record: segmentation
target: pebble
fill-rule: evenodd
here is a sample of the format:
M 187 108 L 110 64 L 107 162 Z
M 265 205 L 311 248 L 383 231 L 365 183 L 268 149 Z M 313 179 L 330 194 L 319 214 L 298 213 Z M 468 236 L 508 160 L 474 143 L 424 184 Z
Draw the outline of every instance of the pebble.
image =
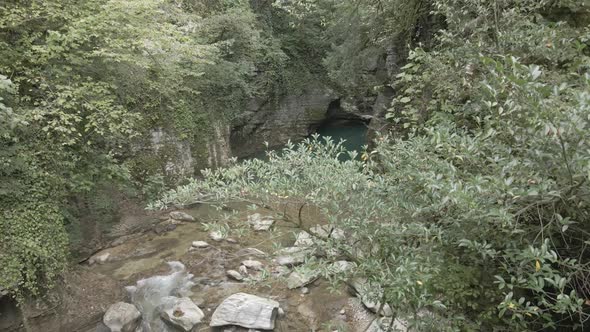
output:
M 213 240 L 218 242 L 223 240 L 224 238 L 224 237 L 220 232 L 216 231 L 213 231 L 209 233 L 209 237 Z
M 244 278 L 240 272 L 233 270 L 228 270 L 227 272 L 226 270 L 226 275 L 230 278 L 238 281 L 242 281 Z
M 194 222 L 195 220 L 196 219 L 192 216 L 184 212 L 180 211 L 174 211 L 169 213 L 170 218 L 176 220 L 181 221 L 185 221 Z
M 301 293 L 304 294 L 309 294 L 310 290 L 309 292 L 309 288 L 305 287 L 304 287 L 302 288 L 301 289 Z
M 107 252 L 102 254 L 97 254 L 93 256 L 88 260 L 88 264 L 91 265 L 92 265 L 95 263 L 102 264 L 106 263 L 109 259 L 111 254 Z
M 242 265 L 239 268 L 239 272 L 244 275 L 248 275 L 248 270 L 246 266 Z
M 264 266 L 260 261 L 252 260 L 246 260 L 241 262 L 242 265 L 250 269 L 259 271 L 263 270 Z
M 210 246 L 207 242 L 203 241 L 193 241 L 192 243 L 192 247 L 197 248 L 206 248 Z

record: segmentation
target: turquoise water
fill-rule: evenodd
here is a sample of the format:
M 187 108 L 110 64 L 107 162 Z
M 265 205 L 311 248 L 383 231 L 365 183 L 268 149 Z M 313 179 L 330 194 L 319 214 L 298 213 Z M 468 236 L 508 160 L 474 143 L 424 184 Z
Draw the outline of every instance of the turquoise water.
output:
M 319 127 L 316 133 L 320 135 L 320 138 L 325 137 L 331 137 L 335 142 L 339 142 L 340 140 L 344 140 L 343 146 L 350 151 L 355 150 L 359 152 L 363 150 L 363 146 L 367 144 L 367 126 L 361 122 L 339 121 L 337 122 L 329 123 Z M 243 159 L 250 159 L 255 158 L 262 159 L 266 159 L 266 151 L 260 151 L 260 152 Z M 346 160 L 349 156 L 343 155 L 340 159 Z M 272 150 L 280 150 L 280 147 Z
M 367 127 L 364 123 L 356 122 L 346 122 L 340 123 L 330 123 L 319 128 L 317 132 L 321 137 L 330 137 L 337 142 L 342 139 L 345 140 L 344 145 L 347 150 L 351 151 L 355 150 L 359 152 L 363 150 L 363 146 L 367 144 Z

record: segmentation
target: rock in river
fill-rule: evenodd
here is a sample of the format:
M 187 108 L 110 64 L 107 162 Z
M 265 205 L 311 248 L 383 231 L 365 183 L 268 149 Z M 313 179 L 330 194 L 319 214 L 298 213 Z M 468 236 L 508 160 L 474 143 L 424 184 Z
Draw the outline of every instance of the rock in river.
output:
M 302 272 L 293 271 L 287 279 L 287 286 L 289 289 L 293 289 L 305 286 L 311 283 L 316 280 L 318 276 L 317 272 L 310 271 Z
M 159 312 L 161 318 L 184 331 L 191 331 L 195 325 L 199 324 L 205 316 L 201 309 L 188 298 L 181 298 L 169 296 L 162 299 L 162 304 L 157 309 Z
M 209 247 L 209 244 L 207 242 L 203 241 L 193 241 L 192 243 L 192 247 L 197 248 L 205 248 Z
M 221 232 L 217 231 L 212 231 L 209 233 L 209 237 L 213 240 L 217 242 L 219 242 L 223 240 L 226 236 L 224 236 Z
M 225 299 L 216 309 L 211 319 L 210 326 L 214 327 L 230 325 L 235 325 L 251 329 L 257 329 L 270 330 L 274 329 L 275 319 L 279 310 L 279 303 L 275 301 L 244 293 L 236 293 Z
M 256 213 L 248 216 L 248 222 L 252 227 L 255 231 L 268 231 L 272 226 L 274 222 L 274 219 L 270 216 L 265 216 L 263 217 L 260 213 Z
M 294 266 L 299 265 L 305 262 L 306 256 L 311 252 L 303 247 L 288 247 L 290 248 L 285 248 L 279 251 L 279 255 L 275 259 L 276 263 L 283 266 Z
M 226 270 L 226 275 L 230 278 L 238 281 L 242 281 L 244 279 L 243 275 L 239 272 L 234 270 L 228 270 L 227 272 Z
M 264 265 L 260 261 L 252 260 L 248 259 L 241 262 L 241 264 L 249 269 L 260 271 L 264 269 Z
M 117 302 L 109 307 L 105 314 L 103 318 L 103 323 L 113 332 L 133 332 L 137 327 L 141 317 L 140 313 L 134 305 L 127 303 L 121 302 Z
M 93 265 L 95 263 L 102 264 L 106 263 L 109 259 L 111 255 L 109 252 L 100 252 L 91 257 L 88 261 L 89 265 Z
M 297 234 L 296 239 L 294 246 L 299 247 L 308 247 L 313 245 L 314 243 L 312 236 L 308 233 L 304 231 L 302 231 Z
M 174 211 L 169 213 L 170 218 L 175 220 L 182 221 L 194 222 L 195 220 L 196 219 L 192 216 L 184 212 L 178 211 Z

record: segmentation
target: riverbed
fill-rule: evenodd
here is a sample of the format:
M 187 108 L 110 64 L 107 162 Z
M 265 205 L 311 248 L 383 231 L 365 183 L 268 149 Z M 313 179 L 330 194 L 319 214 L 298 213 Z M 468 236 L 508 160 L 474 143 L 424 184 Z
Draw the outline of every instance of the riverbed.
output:
M 253 213 L 271 214 L 265 210 L 251 211 L 239 205 L 231 222 L 226 219 L 228 211 L 220 211 L 210 206 L 201 205 L 185 212 L 195 217 L 196 222 L 184 222 L 165 232 L 158 234 L 151 230 L 128 238 L 116 245 L 99 252 L 95 256 L 109 255 L 105 262 L 90 265 L 86 262 L 74 267 L 67 274 L 63 284 L 59 286 L 54 296 L 57 303 L 52 309 L 48 303 L 28 320 L 31 331 L 79 331 L 84 332 L 107 331 L 101 322 L 102 316 L 111 304 L 120 301 L 130 301 L 124 290 L 125 286 L 135 285 L 138 280 L 156 275 L 166 275 L 169 269 L 166 263 L 172 261 L 181 261 L 193 276 L 196 284 L 192 289 L 191 300 L 205 312 L 205 321 L 196 331 L 212 331 L 207 324 L 215 308 L 227 297 L 235 293 L 244 292 L 278 301 L 286 314 L 278 318 L 275 331 L 362 331 L 375 317 L 364 308 L 358 299 L 352 296 L 344 285 L 332 289 L 328 281 L 320 279 L 307 286 L 306 290 L 286 288 L 285 275 L 273 274 L 278 267 L 273 261 L 274 254 L 279 248 L 293 245 L 298 229 L 288 223 L 277 220 L 270 231 L 252 232 L 247 222 L 248 216 Z M 271 272 L 267 275 L 253 274 L 249 281 L 239 282 L 227 277 L 225 272 L 230 269 L 238 270 L 242 261 L 247 259 L 259 260 Z M 209 232 L 214 223 L 227 223 L 231 226 L 226 239 L 216 242 L 209 237 Z M 324 223 L 317 210 L 305 209 L 302 216 L 307 223 Z M 145 221 L 154 225 L 167 222 L 168 212 L 162 212 L 152 220 Z M 198 249 L 191 248 L 191 242 L 200 240 L 210 242 L 210 248 Z M 253 254 L 252 248 L 262 251 L 264 255 Z

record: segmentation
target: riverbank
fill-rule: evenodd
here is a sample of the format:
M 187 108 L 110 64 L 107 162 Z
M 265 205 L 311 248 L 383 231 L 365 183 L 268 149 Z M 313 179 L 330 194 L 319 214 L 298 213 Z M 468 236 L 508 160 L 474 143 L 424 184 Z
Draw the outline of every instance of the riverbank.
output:
M 162 213 L 159 219 L 165 219 L 154 225 L 153 230 L 127 238 L 123 242 L 99 252 L 88 261 L 74 267 L 66 273 L 64 280 L 52 294 L 53 304 L 36 305 L 29 308 L 29 331 L 107 331 L 102 324 L 102 316 L 111 304 L 120 301 L 130 301 L 123 287 L 133 285 L 139 280 L 156 275 L 164 275 L 168 273 L 167 261 L 181 261 L 197 283 L 192 289 L 191 300 L 203 310 L 207 323 L 215 309 L 226 297 L 239 292 L 248 293 L 278 301 L 285 314 L 277 320 L 275 331 L 331 331 L 335 330 L 360 331 L 375 318 L 344 286 L 332 293 L 328 282 L 320 279 L 302 288 L 288 289 L 286 282 L 285 268 L 274 261 L 278 246 L 289 247 L 293 245 L 299 231 L 290 224 L 277 220 L 270 231 L 251 231 L 247 216 L 257 213 L 268 214 L 269 210 L 250 211 L 243 207 L 237 211 L 236 220 L 223 240 L 215 241 L 210 238 L 211 226 L 222 219 L 224 212 L 204 205 L 184 212 L 194 217 L 196 221 L 175 223 L 167 231 L 156 233 L 158 224 L 169 223 L 168 213 Z M 263 264 L 266 272 L 250 271 L 241 282 L 227 276 L 227 270 L 238 270 L 244 260 L 255 260 Z M 320 222 L 321 218 L 312 210 L 305 210 L 305 218 L 311 222 Z M 211 246 L 198 249 L 191 246 L 194 241 L 207 241 Z M 14 322 L 12 326 L 6 327 L 6 331 L 25 331 L 20 323 Z M 209 331 L 207 324 L 203 324 L 197 331 Z

